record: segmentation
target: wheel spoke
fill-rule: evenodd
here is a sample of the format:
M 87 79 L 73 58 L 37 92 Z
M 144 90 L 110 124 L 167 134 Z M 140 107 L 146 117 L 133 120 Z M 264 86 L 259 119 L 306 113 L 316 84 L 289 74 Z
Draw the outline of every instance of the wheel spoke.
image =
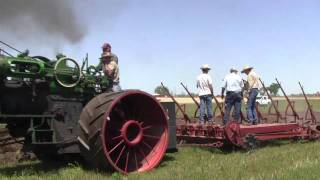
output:
M 151 124 L 150 126 L 143 127 L 142 129 L 145 130 L 152 128 Z
M 109 151 L 109 155 L 110 154 L 118 147 L 125 141 L 123 140 L 120 141 L 120 142 Z
M 147 163 L 148 165 L 149 163 L 144 152 L 142 152 L 144 151 L 139 148 L 141 147 L 138 148 L 140 153 L 146 161 Z
M 161 138 L 159 137 L 145 134 L 142 136 L 146 137 L 159 140 Z
M 122 149 L 121 150 L 121 151 L 118 156 L 115 163 L 117 165 L 123 153 L 125 148 L 126 148 L 126 145 L 124 145 Z
M 135 160 L 136 169 L 138 170 L 139 168 L 137 158 L 135 149 L 133 149 L 134 156 Z
M 127 172 L 129 160 L 129 155 L 130 151 L 127 152 L 126 161 L 125 168 L 125 172 Z
M 122 135 L 118 135 L 120 136 L 113 137 L 112 140 L 116 140 L 122 138 Z
M 141 142 L 146 146 L 152 151 L 155 151 L 153 149 L 149 144 L 144 141 Z

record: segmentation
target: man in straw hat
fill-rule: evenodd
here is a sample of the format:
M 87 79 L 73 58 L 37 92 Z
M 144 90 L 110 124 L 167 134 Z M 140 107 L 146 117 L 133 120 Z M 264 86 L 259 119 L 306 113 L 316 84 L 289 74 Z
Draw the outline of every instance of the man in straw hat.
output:
M 258 123 L 258 117 L 255 106 L 256 98 L 259 92 L 259 90 L 261 87 L 260 81 L 259 80 L 259 76 L 253 71 L 253 67 L 248 66 L 244 66 L 242 73 L 245 73 L 247 76 L 248 89 L 249 95 L 247 103 L 247 115 L 249 123 L 253 124 L 254 125 Z
M 223 119 L 223 124 L 227 124 L 229 120 L 229 118 L 232 107 L 234 107 L 234 111 L 233 115 L 235 121 L 239 122 L 240 118 L 241 109 L 242 97 L 243 99 L 242 93 L 244 85 L 242 79 L 238 74 L 238 72 L 235 68 L 231 68 L 230 70 L 230 74 L 229 74 L 225 77 L 223 81 L 221 94 L 222 100 L 224 97 L 224 93 L 226 90 L 225 107 L 225 113 Z
M 212 124 L 213 122 L 212 102 L 213 90 L 212 83 L 212 79 L 210 75 L 208 73 L 210 69 L 209 65 L 205 64 L 200 68 L 202 71 L 202 72 L 197 78 L 197 87 L 199 91 L 200 105 L 200 114 L 199 121 L 200 119 L 200 124 L 204 124 L 206 116 L 208 119 L 208 123 Z M 207 113 L 206 115 L 206 111 L 207 109 Z
M 116 92 L 120 91 L 121 89 L 119 82 L 120 79 L 119 68 L 118 64 L 112 58 L 112 54 L 109 52 L 104 52 L 102 55 L 101 59 L 100 57 L 102 64 L 103 64 L 102 69 L 104 73 L 108 78 L 109 79 L 110 89 L 106 90 Z

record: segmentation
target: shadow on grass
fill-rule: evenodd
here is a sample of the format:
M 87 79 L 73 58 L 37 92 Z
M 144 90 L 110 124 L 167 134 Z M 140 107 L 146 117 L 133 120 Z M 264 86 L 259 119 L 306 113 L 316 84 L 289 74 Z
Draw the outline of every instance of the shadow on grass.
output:
M 158 167 L 166 167 L 168 163 L 168 162 L 172 161 L 176 160 L 175 159 L 172 154 L 168 154 L 170 155 L 166 154 L 163 158 Z
M 1 167 L 0 170 L 0 174 L 8 177 L 15 176 L 33 175 L 44 174 L 53 173 L 51 174 L 57 173 L 58 170 L 69 166 L 70 164 L 65 162 L 50 160 L 45 160 L 47 161 L 40 160 L 42 161 L 26 161 L 21 163 L 8 165 L 7 167 Z
M 9 164 L 3 167 L 0 167 L 0 175 L 2 175 L 8 177 L 24 176 L 28 175 L 57 174 L 59 170 L 67 168 L 78 167 L 85 171 L 93 171 L 96 173 L 98 173 L 106 175 L 110 175 L 115 172 L 111 170 L 105 171 L 99 170 L 92 167 L 87 163 L 85 161 L 81 156 L 77 155 L 69 155 L 67 156 L 52 156 L 42 157 L 41 156 L 39 160 L 30 161 L 32 160 L 26 161 L 25 161 L 15 164 Z
M 258 142 L 255 148 L 251 148 L 245 149 L 238 147 L 235 146 L 231 144 L 227 144 L 224 146 L 220 148 L 201 147 L 195 147 L 215 154 L 228 155 L 235 152 L 247 154 L 249 153 L 253 153 L 257 150 L 270 147 L 279 147 L 290 144 L 305 144 L 314 142 L 316 141 L 304 140 L 295 139 L 292 139 L 288 140 L 272 140 L 260 142 Z
M 100 174 L 106 176 L 112 176 L 119 173 L 112 168 L 111 167 L 103 169 L 99 169 L 95 168 L 85 161 L 82 157 L 78 155 L 72 156 L 68 156 L 58 157 L 56 156 L 41 158 L 41 160 L 30 161 L 26 161 L 15 164 L 8 164 L 4 166 L 0 167 L 0 176 L 13 177 L 22 176 L 35 175 L 39 175 L 46 174 L 44 175 L 53 174 L 57 174 L 59 170 L 67 168 L 78 167 L 85 171 L 89 172 L 93 172 L 96 174 Z M 158 167 L 167 167 L 168 162 L 176 160 L 175 159 L 172 154 L 166 154 L 163 158 Z

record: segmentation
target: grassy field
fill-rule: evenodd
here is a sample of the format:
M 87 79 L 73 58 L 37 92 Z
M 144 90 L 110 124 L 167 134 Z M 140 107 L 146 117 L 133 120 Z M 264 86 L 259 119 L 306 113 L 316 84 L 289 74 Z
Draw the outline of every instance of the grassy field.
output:
M 178 153 L 167 153 L 160 166 L 151 172 L 140 174 L 132 174 L 125 176 L 115 172 L 102 172 L 92 169 L 82 162 L 69 162 L 61 160 L 54 160 L 21 162 L 17 164 L 0 164 L 0 179 L 82 179 L 162 179 L 246 179 L 316 179 L 320 179 L 320 150 L 320 142 L 286 141 L 279 141 L 269 143 L 258 149 L 250 152 L 244 151 L 225 152 L 217 149 L 212 149 L 189 147 L 180 148 Z M 297 101 L 296 104 L 297 111 L 305 111 L 305 101 Z M 187 113 L 192 116 L 195 108 L 195 105 L 187 105 Z M 312 101 L 315 111 L 320 109 L 320 101 Z M 285 101 L 281 101 L 279 105 L 280 110 L 283 111 L 286 105 Z M 267 107 L 263 108 L 267 111 Z
M 43 162 L 37 161 L 21 163 L 17 165 L 0 165 L 0 179 L 91 179 L 171 179 L 257 179 L 319 179 L 320 175 L 320 151 L 320 142 L 279 142 L 277 143 L 273 142 L 262 148 L 250 152 L 238 151 L 227 153 L 214 149 L 188 148 L 180 148 L 178 153 L 167 154 L 158 168 L 150 172 L 141 174 L 131 174 L 127 176 L 123 176 L 117 173 L 105 173 L 92 170 L 87 167 L 83 164 L 71 163 L 63 163 L 56 161 L 47 161 Z

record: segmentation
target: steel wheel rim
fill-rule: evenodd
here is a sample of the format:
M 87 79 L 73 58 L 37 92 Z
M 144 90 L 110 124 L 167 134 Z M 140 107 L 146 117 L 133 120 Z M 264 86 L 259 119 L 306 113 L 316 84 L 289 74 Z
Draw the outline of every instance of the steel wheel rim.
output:
M 122 173 L 127 174 L 131 172 L 143 172 L 151 170 L 160 163 L 160 161 L 163 157 L 167 148 L 168 142 L 168 128 L 165 112 L 161 106 L 154 97 L 144 92 L 137 90 L 132 90 L 116 98 L 109 107 L 105 115 L 105 120 L 103 123 L 102 130 L 100 136 L 102 143 L 104 154 L 113 168 Z M 137 108 L 133 111 L 129 112 L 128 107 L 127 108 L 122 107 L 123 111 L 123 121 L 115 121 L 114 114 L 122 114 L 116 111 L 117 107 L 120 106 L 122 101 L 124 101 L 130 97 L 140 96 L 139 99 L 143 98 L 143 100 L 148 102 L 147 104 L 156 108 L 155 112 L 156 116 L 160 116 L 155 121 L 148 121 L 142 118 L 147 117 L 140 114 L 133 117 L 132 112 L 147 113 L 142 111 L 144 110 L 135 107 L 144 103 L 133 101 L 130 102 L 137 106 L 131 106 Z M 126 133 L 131 132 L 130 127 L 138 129 L 135 135 L 131 137 Z M 118 132 L 113 131 L 115 128 Z M 157 134 L 153 132 L 157 130 Z

